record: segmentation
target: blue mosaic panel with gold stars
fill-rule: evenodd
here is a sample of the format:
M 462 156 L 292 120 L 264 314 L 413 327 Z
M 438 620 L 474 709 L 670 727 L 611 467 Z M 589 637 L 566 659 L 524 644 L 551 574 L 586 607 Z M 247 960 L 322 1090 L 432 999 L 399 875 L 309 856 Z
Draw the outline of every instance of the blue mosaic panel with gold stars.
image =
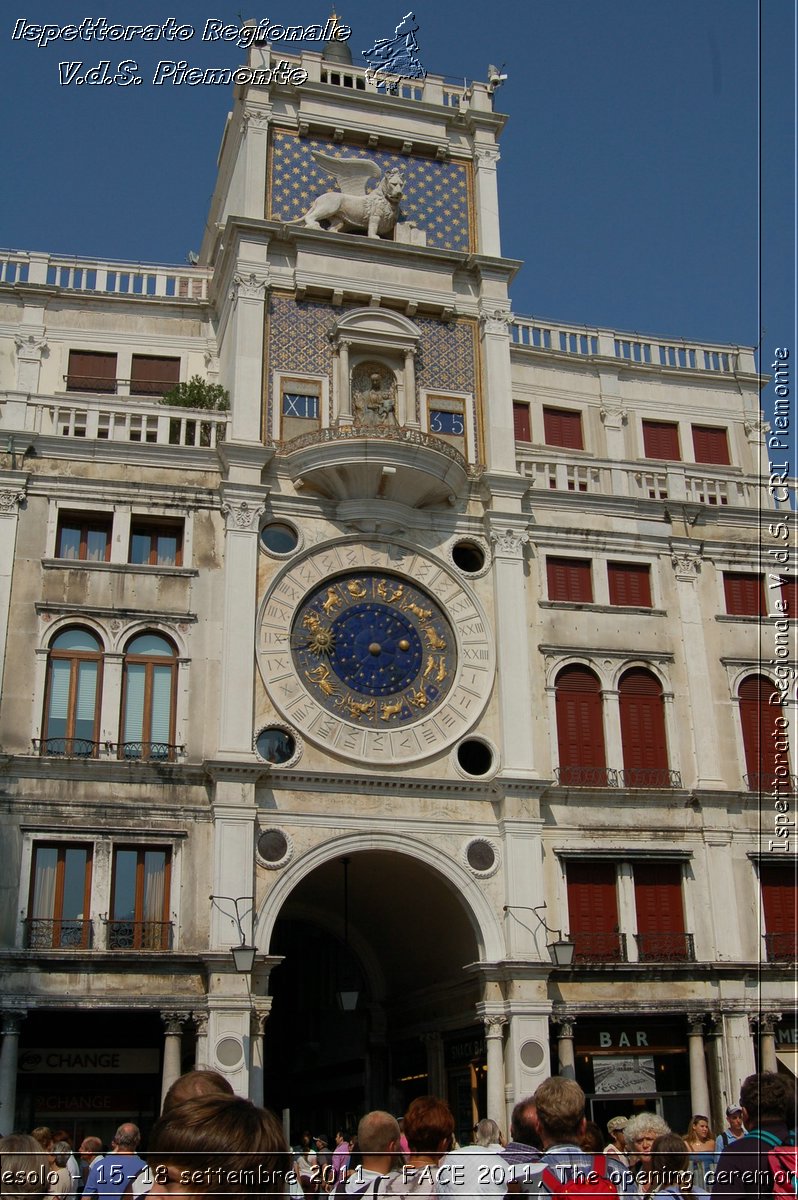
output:
M 468 253 L 472 246 L 467 164 L 395 154 L 311 138 L 300 139 L 296 134 L 277 130 L 272 137 L 268 211 L 272 220 L 291 221 L 302 216 L 316 197 L 325 192 L 338 190 L 336 181 L 314 161 L 310 151 L 317 150 L 334 157 L 371 159 L 385 171 L 397 168 L 404 174 L 405 182 L 399 220 L 413 221 L 426 233 L 428 246 Z
M 315 587 L 298 610 L 291 629 L 291 647 L 294 664 L 317 703 L 347 720 L 382 728 L 410 723 L 436 709 L 451 688 L 456 666 L 456 644 L 450 624 L 434 600 L 407 580 L 391 574 L 365 571 L 339 577 Z

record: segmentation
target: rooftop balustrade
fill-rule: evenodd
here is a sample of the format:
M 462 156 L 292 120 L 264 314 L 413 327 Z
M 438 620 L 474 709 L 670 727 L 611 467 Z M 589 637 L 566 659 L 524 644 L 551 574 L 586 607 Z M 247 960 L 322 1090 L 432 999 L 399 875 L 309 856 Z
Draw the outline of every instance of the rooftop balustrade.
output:
M 209 282 L 212 272 L 207 267 L 133 263 L 110 260 L 99 260 L 25 251 L 0 250 L 0 284 L 25 284 L 53 287 L 63 291 L 154 299 L 170 299 L 193 303 L 207 303 Z

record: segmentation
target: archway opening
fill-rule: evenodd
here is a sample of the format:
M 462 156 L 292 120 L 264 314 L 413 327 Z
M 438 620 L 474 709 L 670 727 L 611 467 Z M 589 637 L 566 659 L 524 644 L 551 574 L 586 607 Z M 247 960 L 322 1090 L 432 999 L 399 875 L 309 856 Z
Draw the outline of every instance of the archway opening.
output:
M 484 1032 L 475 1015 L 482 988 L 478 974 L 463 969 L 483 958 L 473 918 L 464 899 L 441 874 L 407 854 L 376 850 L 349 854 L 319 866 L 296 885 L 282 907 L 271 938 L 270 953 L 284 957 L 269 979 L 273 1001 L 264 1041 L 264 1102 L 279 1112 L 289 1109 L 292 1141 L 298 1142 L 304 1130 L 333 1137 L 336 1128 L 352 1128 L 366 1110 L 383 1107 L 400 1115 L 414 1096 L 430 1092 L 445 1096 L 455 1112 L 458 1133 L 470 1132 L 475 1112 L 483 1111 L 486 1078 Z

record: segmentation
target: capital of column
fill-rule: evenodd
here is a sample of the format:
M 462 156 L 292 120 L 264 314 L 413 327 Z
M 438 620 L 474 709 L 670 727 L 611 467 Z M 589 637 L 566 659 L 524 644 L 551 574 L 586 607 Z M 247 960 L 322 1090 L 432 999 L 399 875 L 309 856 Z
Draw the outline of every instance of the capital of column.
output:
M 522 560 L 524 551 L 524 547 L 530 543 L 531 539 L 529 533 L 519 530 L 508 529 L 504 530 L 491 530 L 489 535 L 494 547 L 494 555 L 499 558 L 514 560 Z
M 553 1016 L 552 1023 L 557 1027 L 556 1031 L 558 1039 L 566 1039 L 573 1040 L 574 1036 L 574 1031 L 575 1019 L 570 1016 Z
M 183 1031 L 183 1027 L 189 1015 L 187 1012 L 167 1012 L 160 1013 L 166 1036 L 181 1036 Z
M 199 1011 L 193 1011 L 191 1015 L 194 1023 L 197 1037 L 207 1037 L 209 1020 L 209 1014 L 205 1011 L 201 1010 Z
M 271 114 L 271 109 L 265 110 L 248 107 L 244 111 L 242 115 L 242 123 L 245 128 L 253 127 L 258 130 L 265 130 L 268 126 L 269 121 Z
M 782 1013 L 778 1012 L 767 1012 L 758 1014 L 758 1026 L 760 1034 L 771 1035 L 775 1034 L 775 1026 L 782 1020 Z
M 481 308 L 479 315 L 480 322 L 486 333 L 509 336 L 509 329 L 516 317 L 509 309 L 493 308 Z
M 250 1015 L 250 1028 L 251 1036 L 256 1037 L 264 1036 L 265 1026 L 271 1012 L 271 1004 L 267 1007 L 252 1008 Z
M 0 1014 L 0 1030 L 4 1036 L 10 1035 L 12 1036 L 20 1034 L 22 1024 L 27 1016 L 27 1010 L 3 1010 Z
M 503 1027 L 508 1024 L 508 1020 L 506 1016 L 499 1014 L 491 1014 L 482 1017 L 482 1021 L 485 1028 L 485 1034 L 487 1039 L 503 1038 Z
M 688 1014 L 687 1020 L 688 1022 L 688 1037 L 699 1037 L 703 1038 L 704 1032 L 704 1023 L 706 1019 L 706 1014 Z
M 677 579 L 685 581 L 693 582 L 701 570 L 702 557 L 700 553 L 673 550 L 671 556 L 672 565 Z
M 259 521 L 264 509 L 263 503 L 254 504 L 244 500 L 235 501 L 230 499 L 225 499 L 221 506 L 221 512 L 226 517 L 226 530 L 233 530 L 251 532 L 257 532 Z
M 236 273 L 233 278 L 228 298 L 235 303 L 240 299 L 263 300 L 270 281 L 270 272 L 268 268 L 258 272 L 252 271 L 247 273 L 243 272 Z
M 496 169 L 497 164 L 501 157 L 499 150 L 495 148 L 485 148 L 474 150 L 474 156 L 478 169 Z
M 36 334 L 32 332 L 27 335 L 17 334 L 14 339 L 17 347 L 17 356 L 19 360 L 30 362 L 40 362 L 43 354 L 48 348 L 47 338 L 42 334 Z
M 628 419 L 628 413 L 627 409 L 621 406 L 616 406 L 604 405 L 599 409 L 599 414 L 603 424 L 609 428 L 619 429 L 622 425 L 627 423 Z
M 6 490 L 0 491 L 0 513 L 9 515 L 15 513 L 26 498 L 26 492 L 23 488 L 22 489 Z
M 747 439 L 750 443 L 755 444 L 761 443 L 764 439 L 765 435 L 770 431 L 770 427 L 769 423 L 756 416 L 752 416 L 744 420 L 744 431 Z

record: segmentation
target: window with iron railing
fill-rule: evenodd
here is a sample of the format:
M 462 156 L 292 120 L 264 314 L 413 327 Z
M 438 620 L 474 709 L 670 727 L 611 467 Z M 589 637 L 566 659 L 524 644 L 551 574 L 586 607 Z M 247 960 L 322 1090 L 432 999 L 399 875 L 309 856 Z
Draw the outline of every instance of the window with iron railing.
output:
M 25 945 L 32 949 L 80 949 L 90 947 L 92 938 L 92 923 L 86 916 L 90 906 L 92 851 L 91 845 L 38 843 L 34 848 L 28 915 L 25 921 Z

